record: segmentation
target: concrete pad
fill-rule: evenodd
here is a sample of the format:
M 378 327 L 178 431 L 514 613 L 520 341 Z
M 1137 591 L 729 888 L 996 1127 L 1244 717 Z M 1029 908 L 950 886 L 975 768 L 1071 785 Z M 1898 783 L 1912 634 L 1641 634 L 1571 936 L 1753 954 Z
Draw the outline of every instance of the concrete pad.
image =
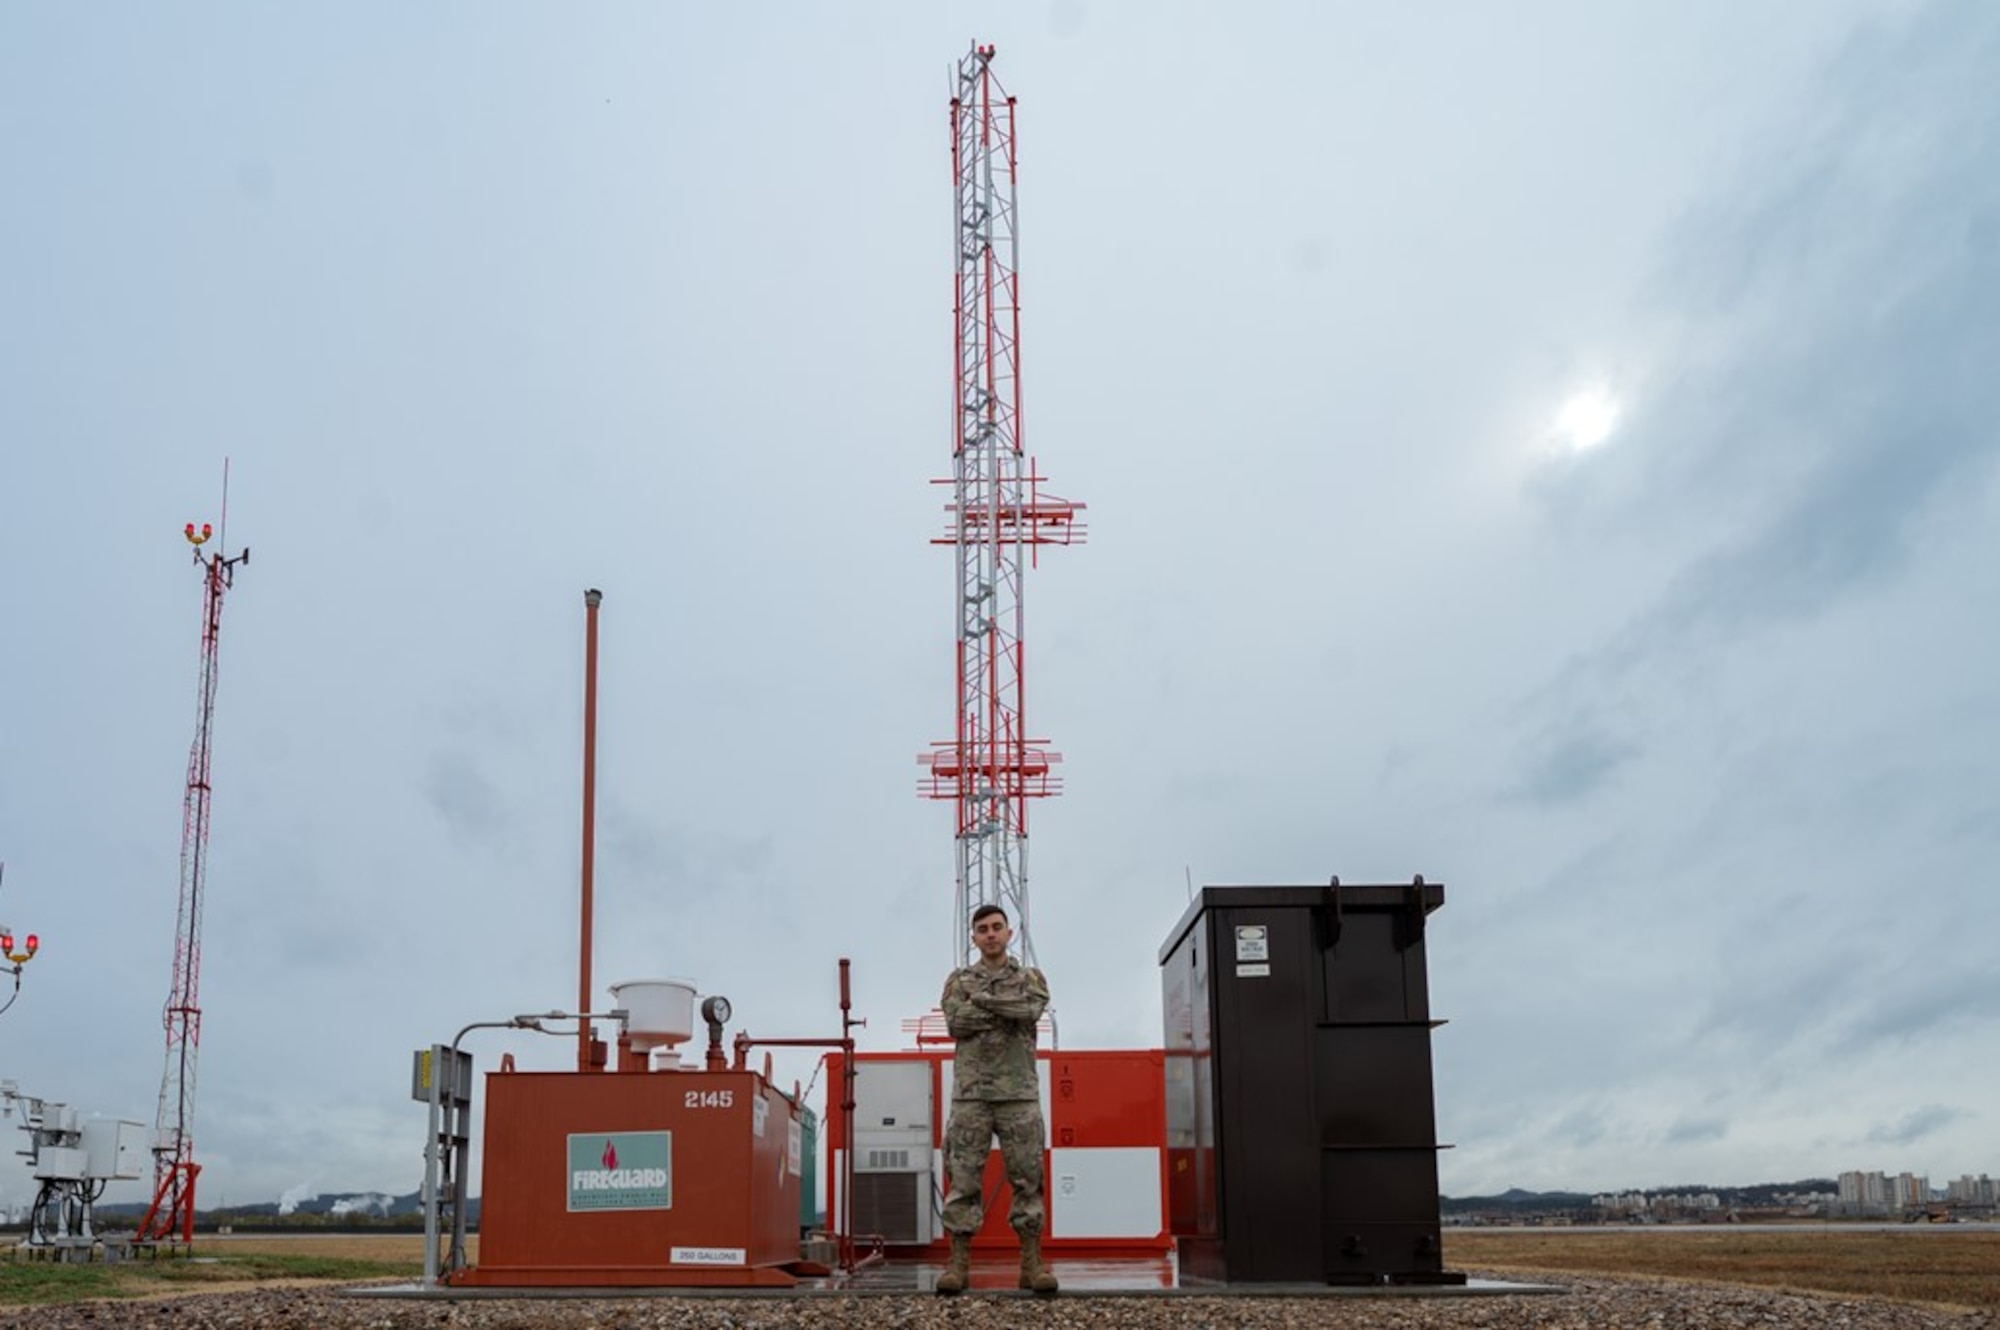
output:
M 1045 1262 L 1062 1284 L 1058 1298 L 1452 1298 L 1563 1293 L 1561 1286 L 1476 1279 L 1460 1284 L 1329 1285 L 1300 1283 L 1231 1285 L 1202 1281 L 1180 1282 L 1172 1255 L 1135 1258 L 1064 1258 Z M 802 1279 L 793 1289 L 688 1287 L 464 1288 L 406 1284 L 342 1290 L 347 1297 L 434 1300 L 673 1298 L 792 1300 L 844 1297 L 932 1295 L 943 1264 L 921 1260 L 884 1260 L 866 1264 L 853 1273 Z M 1018 1263 L 1014 1256 L 998 1254 L 973 1261 L 971 1286 L 960 1298 L 1036 1298 L 1017 1287 Z

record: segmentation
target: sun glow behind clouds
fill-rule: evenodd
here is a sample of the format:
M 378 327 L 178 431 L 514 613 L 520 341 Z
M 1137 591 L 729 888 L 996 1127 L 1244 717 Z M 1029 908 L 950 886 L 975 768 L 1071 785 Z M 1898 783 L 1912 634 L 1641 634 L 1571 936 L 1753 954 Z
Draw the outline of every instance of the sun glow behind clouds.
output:
M 1599 445 L 1609 436 L 1617 422 L 1620 410 L 1619 404 L 1607 388 L 1597 385 L 1578 392 L 1565 402 L 1554 421 L 1555 441 L 1565 451 L 1575 453 L 1587 451 Z

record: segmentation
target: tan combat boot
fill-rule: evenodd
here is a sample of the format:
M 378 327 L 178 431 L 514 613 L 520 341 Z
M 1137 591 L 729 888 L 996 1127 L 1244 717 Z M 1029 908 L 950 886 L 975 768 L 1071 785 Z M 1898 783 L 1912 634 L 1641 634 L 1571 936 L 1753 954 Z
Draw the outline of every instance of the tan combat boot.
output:
M 968 1287 L 970 1275 L 971 1234 L 952 1233 L 951 1238 L 951 1254 L 946 1268 L 939 1276 L 935 1285 L 935 1292 L 939 1295 L 956 1295 Z
M 1054 1274 L 1043 1265 L 1040 1252 L 1040 1232 L 1020 1233 L 1021 1255 L 1019 1287 L 1040 1294 L 1055 1294 L 1058 1290 L 1058 1282 Z

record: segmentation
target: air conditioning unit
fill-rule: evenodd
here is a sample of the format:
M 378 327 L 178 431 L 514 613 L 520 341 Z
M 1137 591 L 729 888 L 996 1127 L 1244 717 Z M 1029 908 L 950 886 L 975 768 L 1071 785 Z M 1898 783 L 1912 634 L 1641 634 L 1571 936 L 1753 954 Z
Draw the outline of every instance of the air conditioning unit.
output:
M 925 1171 L 927 1151 L 919 1152 L 907 1146 L 886 1147 L 856 1145 L 855 1173 L 909 1173 Z
M 854 1120 L 854 1189 L 853 1222 L 856 1235 L 876 1235 L 893 1244 L 928 1244 L 936 1234 L 932 1068 L 928 1059 L 857 1063 Z
M 921 1172 L 856 1172 L 854 1176 L 854 1231 L 859 1238 L 878 1235 L 887 1242 L 901 1244 L 929 1244 L 937 1234 L 931 1177 L 927 1168 Z

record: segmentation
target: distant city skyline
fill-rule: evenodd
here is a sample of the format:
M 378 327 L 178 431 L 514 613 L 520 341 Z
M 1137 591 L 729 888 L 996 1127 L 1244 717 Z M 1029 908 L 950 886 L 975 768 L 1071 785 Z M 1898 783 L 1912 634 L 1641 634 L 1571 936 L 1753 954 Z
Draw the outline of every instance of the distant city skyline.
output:
M 1541 1188 L 1517 1184 L 1489 1193 L 1442 1193 L 1447 1199 L 1462 1200 L 1478 1196 L 1500 1196 L 1510 1194 L 1588 1196 L 1593 1204 L 1614 1209 L 1641 1200 L 1654 1205 L 1666 1199 L 1700 1209 L 1703 1196 L 1709 1209 L 1720 1205 L 1719 1192 L 1784 1188 L 1815 1181 L 1833 1183 L 1833 1190 L 1798 1195 L 1856 1207 L 1947 1203 L 2000 1208 L 2000 1180 L 1985 1173 L 1965 1174 L 1934 1187 L 1924 1173 L 1847 1170 L 1822 1176 L 1729 1183 L 1700 1181 L 1644 1187 L 1624 1187 L 1583 1192 L 1560 1188 Z M 395 1198 L 415 1194 L 419 1187 L 401 1191 L 332 1188 L 313 1190 L 300 1187 L 275 1196 L 237 1200 L 236 1206 L 275 1206 L 281 1216 L 326 1196 L 346 1198 L 335 1203 L 334 1210 L 381 1211 Z M 0 1223 L 19 1223 L 32 1199 L 32 1191 L 24 1198 L 12 1198 L 0 1187 Z M 226 1193 L 204 1203 L 204 1211 L 232 1208 Z

